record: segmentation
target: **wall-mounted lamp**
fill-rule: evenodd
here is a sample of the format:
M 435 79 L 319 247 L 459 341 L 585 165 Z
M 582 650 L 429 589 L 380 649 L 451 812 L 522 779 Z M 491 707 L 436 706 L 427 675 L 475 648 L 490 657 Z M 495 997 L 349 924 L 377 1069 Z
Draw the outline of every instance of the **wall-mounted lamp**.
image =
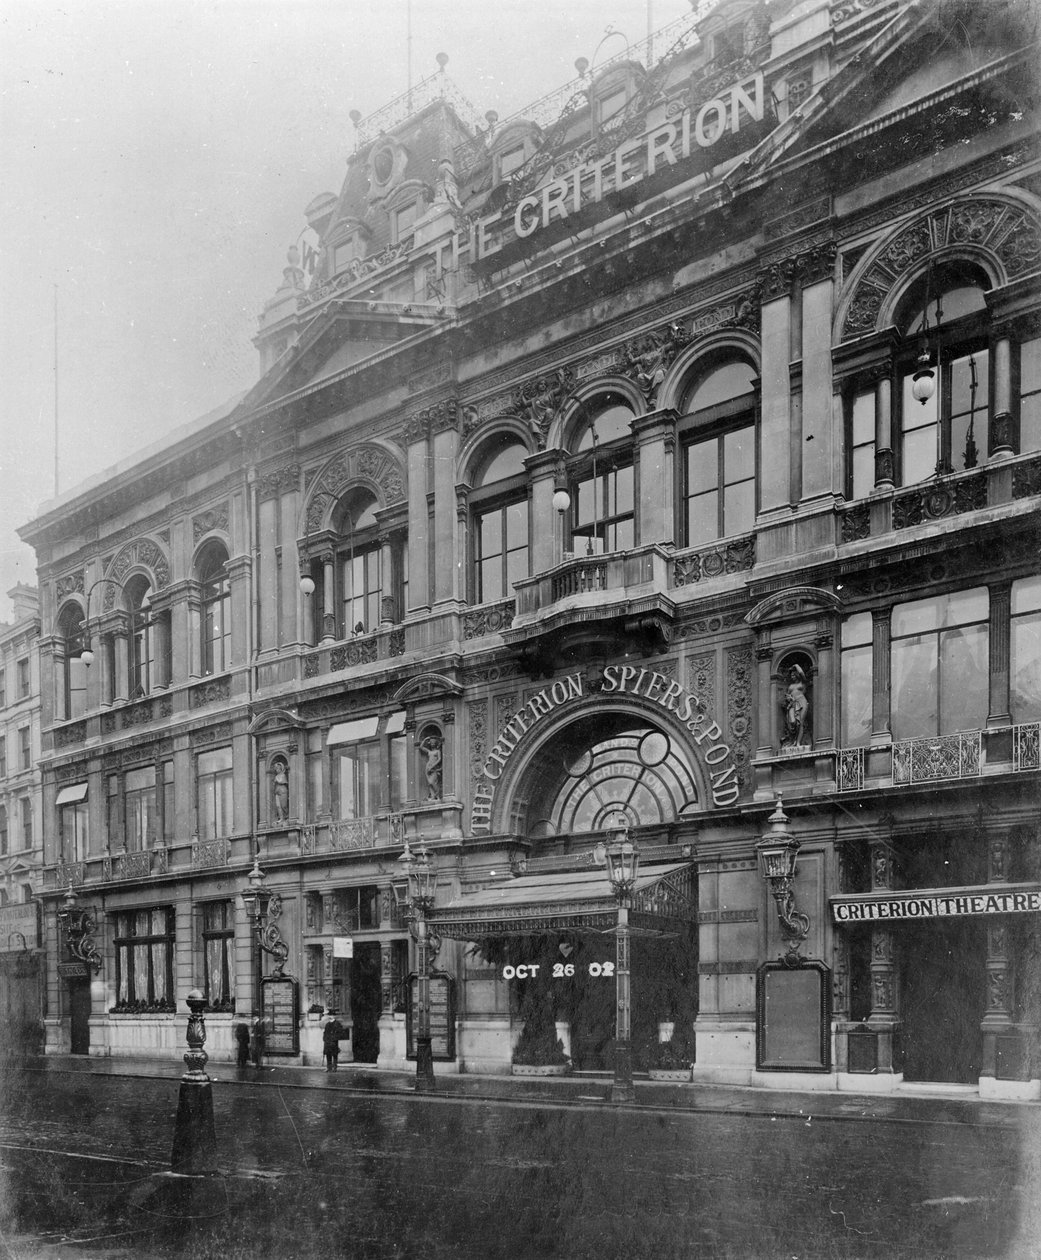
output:
M 784 961 L 789 965 L 798 965 L 802 960 L 798 952 L 808 934 L 810 921 L 808 916 L 797 910 L 793 886 L 800 841 L 791 833 L 780 794 L 776 807 L 768 821 L 769 829 L 755 845 L 761 877 L 767 882 L 775 902 L 781 929 L 787 945 Z
M 101 967 L 101 958 L 97 951 L 93 935 L 96 930 L 96 920 L 92 909 L 79 906 L 77 896 L 71 884 L 57 911 L 58 924 L 71 953 L 94 970 L 99 971 Z
M 255 934 L 260 949 L 276 958 L 274 973 L 280 976 L 289 955 L 289 949 L 281 936 L 277 924 L 268 922 L 268 911 L 273 894 L 266 884 L 266 877 L 259 867 L 258 856 L 248 877 L 247 887 L 241 894 L 242 902 Z

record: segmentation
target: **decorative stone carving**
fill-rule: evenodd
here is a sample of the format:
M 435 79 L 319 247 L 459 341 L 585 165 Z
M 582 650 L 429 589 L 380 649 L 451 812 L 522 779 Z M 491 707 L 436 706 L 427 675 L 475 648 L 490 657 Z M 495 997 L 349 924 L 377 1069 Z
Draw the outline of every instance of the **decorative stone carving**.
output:
M 375 662 L 378 658 L 378 645 L 375 636 L 367 636 L 333 648 L 330 654 L 330 665 L 333 672 L 356 666 Z
M 229 504 L 225 502 L 192 518 L 193 545 L 198 543 L 204 535 L 213 531 L 220 531 L 227 534 L 229 529 Z
M 727 717 L 729 730 L 729 741 L 736 766 L 738 780 L 743 788 L 747 785 L 751 752 L 753 655 L 750 646 L 739 646 L 726 650 Z
M 575 379 L 572 367 L 563 367 L 522 385 L 518 392 L 519 412 L 529 427 L 539 450 L 544 450 L 550 425 L 561 409 L 574 388 Z
M 307 516 L 307 528 L 309 532 L 320 530 L 327 507 L 340 499 L 353 483 L 363 480 L 378 487 L 385 506 L 398 502 L 404 497 L 404 474 L 391 455 L 380 447 L 363 445 L 339 455 L 324 467 L 311 488 Z
M 511 600 L 501 604 L 480 607 L 475 610 L 464 613 L 463 620 L 464 639 L 468 640 L 482 637 L 487 634 L 498 633 L 509 628 L 512 623 L 516 609 L 515 602 Z
M 482 699 L 471 703 L 467 706 L 469 734 L 471 778 L 475 786 L 483 780 L 483 769 L 488 728 L 488 700 Z
M 690 333 L 681 323 L 673 322 L 660 329 L 649 332 L 626 343 L 623 350 L 625 363 L 624 374 L 635 383 L 649 404 L 653 407 L 658 390 L 669 368 L 679 353 L 690 341 Z
M 698 701 L 702 711 L 713 712 L 716 706 L 716 657 L 714 653 L 689 657 L 687 663 L 687 688 Z
M 258 497 L 262 500 L 277 497 L 287 490 L 295 489 L 299 483 L 299 464 L 291 463 L 279 469 L 267 471 L 258 478 Z
M 199 708 L 209 704 L 225 701 L 230 698 L 230 680 L 226 678 L 203 683 L 192 687 L 189 694 L 189 707 L 193 709 Z
M 126 576 L 134 567 L 139 566 L 149 570 L 152 577 L 152 584 L 154 591 L 167 586 L 169 579 L 169 560 L 157 544 L 150 539 L 145 538 L 134 541 L 123 548 L 117 555 L 106 576 L 114 580 L 105 584 L 105 593 L 103 599 L 103 606 L 106 611 L 113 609 L 117 587 L 112 582 L 122 584 Z
M 783 725 L 782 747 L 799 748 L 808 746 L 811 717 L 811 703 L 809 693 L 809 684 L 805 671 L 798 663 L 793 662 L 786 670 L 785 687 L 782 699 Z
M 443 792 L 443 741 L 440 733 L 432 731 L 417 742 L 417 749 L 425 759 L 425 775 L 427 783 L 427 800 L 442 800 Z
M 280 825 L 288 820 L 290 799 L 289 792 L 288 763 L 284 757 L 274 757 L 271 766 L 272 819 Z
M 71 595 L 84 593 L 84 579 L 82 570 L 77 572 L 64 575 L 58 578 L 56 584 L 56 601 L 58 606 Z

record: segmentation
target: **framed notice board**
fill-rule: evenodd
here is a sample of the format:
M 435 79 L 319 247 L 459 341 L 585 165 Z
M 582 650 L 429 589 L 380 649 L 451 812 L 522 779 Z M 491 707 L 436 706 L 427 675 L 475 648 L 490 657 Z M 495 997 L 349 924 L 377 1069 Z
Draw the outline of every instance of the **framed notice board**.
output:
M 455 1035 L 455 980 L 445 972 L 433 972 L 430 976 L 430 1022 L 432 1058 L 437 1061 L 452 1061 L 456 1058 Z M 419 976 L 413 973 L 408 976 L 407 987 L 406 1019 L 407 1059 L 414 1060 L 417 1056 L 416 1041 L 415 1010 Z
M 295 1055 L 299 1053 L 298 1000 L 298 982 L 289 976 L 265 976 L 261 982 L 261 1014 L 265 1027 L 265 1037 L 264 1052 L 269 1055 Z
M 763 964 L 757 971 L 757 1068 L 764 1070 L 830 1071 L 831 972 L 823 962 L 810 960 L 793 967 L 779 961 Z

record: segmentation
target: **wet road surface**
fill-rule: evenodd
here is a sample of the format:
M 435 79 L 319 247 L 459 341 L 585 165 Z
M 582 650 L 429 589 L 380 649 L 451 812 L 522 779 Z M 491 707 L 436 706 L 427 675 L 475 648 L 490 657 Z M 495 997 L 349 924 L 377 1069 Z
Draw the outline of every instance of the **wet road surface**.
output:
M 962 1110 L 927 1122 L 610 1107 L 598 1102 L 549 1103 L 385 1094 L 325 1088 L 219 1078 L 212 1086 L 220 1172 L 202 1181 L 167 1176 L 180 1079 L 173 1068 L 168 1079 L 27 1070 L 8 1073 L 0 1126 L 0 1240 L 11 1257 L 157 1257 L 350 1257 L 354 1260 L 565 1260 L 667 1260 L 694 1257 L 813 1260 L 998 1258 L 1028 1260 L 1041 1255 L 1038 1112 L 1010 1107 L 1008 1122 L 973 1123 Z

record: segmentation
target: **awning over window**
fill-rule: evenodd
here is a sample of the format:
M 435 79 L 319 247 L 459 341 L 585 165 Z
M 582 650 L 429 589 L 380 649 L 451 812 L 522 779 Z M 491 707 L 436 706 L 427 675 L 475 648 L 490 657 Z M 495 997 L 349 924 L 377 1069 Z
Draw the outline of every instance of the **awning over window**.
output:
M 406 715 L 405 710 L 398 710 L 390 714 L 387 720 L 386 731 L 386 735 L 392 735 L 400 733 L 404 730 Z
M 83 783 L 67 786 L 59 790 L 56 797 L 56 805 L 60 806 L 65 804 L 81 802 L 87 799 L 88 793 L 88 783 Z
M 378 716 L 371 716 L 333 725 L 330 729 L 327 740 L 328 747 L 356 742 L 366 739 L 374 738 L 377 732 Z
M 508 880 L 497 886 L 459 897 L 444 906 L 435 906 L 427 916 L 432 929 L 444 938 L 471 940 L 486 936 L 524 935 L 546 931 L 609 932 L 617 922 L 617 903 L 604 868 L 592 870 L 538 873 Z M 682 922 L 696 922 L 697 905 L 694 899 L 693 866 L 688 862 L 654 866 L 641 871 L 632 895 L 629 922 L 635 929 L 657 933 L 675 932 Z

